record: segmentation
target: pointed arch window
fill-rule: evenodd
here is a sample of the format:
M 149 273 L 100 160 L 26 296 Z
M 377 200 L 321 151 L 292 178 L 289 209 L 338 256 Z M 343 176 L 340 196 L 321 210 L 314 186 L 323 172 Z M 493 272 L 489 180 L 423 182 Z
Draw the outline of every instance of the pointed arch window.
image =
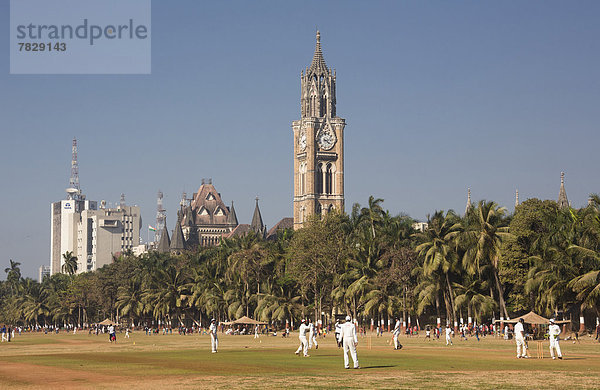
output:
M 328 194 L 332 194 L 333 192 L 333 168 L 331 163 L 328 163 L 326 167 L 325 176 L 325 193 Z
M 319 163 L 317 166 L 316 181 L 316 193 L 318 194 L 322 194 L 323 192 L 323 163 Z
M 299 190 L 301 195 L 305 195 L 306 193 L 306 173 L 307 169 L 306 167 L 306 163 L 302 163 L 300 164 L 299 173 Z

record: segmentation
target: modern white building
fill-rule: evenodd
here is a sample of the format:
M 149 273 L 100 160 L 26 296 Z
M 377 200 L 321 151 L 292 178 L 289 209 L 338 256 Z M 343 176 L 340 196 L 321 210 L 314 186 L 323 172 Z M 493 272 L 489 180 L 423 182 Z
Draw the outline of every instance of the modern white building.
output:
M 51 235 L 51 260 L 50 273 L 55 274 L 61 272 L 64 261 L 63 255 L 67 252 L 72 252 L 73 256 L 77 257 L 77 273 L 92 271 L 112 262 L 114 257 L 128 250 L 132 250 L 139 245 L 140 237 L 141 215 L 139 206 L 127 206 L 123 204 L 116 208 L 98 208 L 97 202 L 93 201 L 69 199 L 53 203 L 51 209 L 52 214 Z
M 80 196 L 81 200 L 73 198 L 51 203 L 51 238 L 50 271 L 51 275 L 61 272 L 64 262 L 63 255 L 67 252 L 71 252 L 76 256 L 77 244 L 77 232 L 82 212 L 86 210 L 93 210 L 97 209 L 97 202 L 85 200 L 85 196 Z

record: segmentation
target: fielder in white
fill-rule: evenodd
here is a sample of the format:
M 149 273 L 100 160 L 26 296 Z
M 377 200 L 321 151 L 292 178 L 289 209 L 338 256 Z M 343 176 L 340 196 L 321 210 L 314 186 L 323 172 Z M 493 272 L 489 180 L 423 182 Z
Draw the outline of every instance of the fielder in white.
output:
M 209 332 L 211 339 L 211 349 L 212 353 L 217 353 L 218 349 L 217 327 L 217 326 L 214 318 L 212 319 L 211 320 L 211 324 L 209 328 Z
M 304 358 L 305 357 L 309 357 L 308 352 L 308 347 L 307 334 L 309 331 L 309 326 L 307 326 L 304 319 L 302 319 L 301 324 L 299 330 L 299 339 L 301 343 L 295 353 L 297 356 L 302 350 Z
M 401 331 L 401 327 L 400 320 L 397 318 L 393 332 L 394 349 L 396 350 L 400 349 L 399 346 L 399 342 L 398 338 Z
M 354 365 L 355 370 L 360 368 L 358 361 L 356 347 L 358 343 L 355 326 L 352 322 L 350 316 L 346 316 L 346 322 L 341 325 L 340 341 L 343 343 L 344 355 L 344 364 L 346 369 L 349 369 L 349 363 L 348 352 L 350 352 Z
M 257 324 L 255 327 L 254 335 L 254 339 L 260 338 L 259 337 L 259 327 Z
M 316 337 L 316 333 L 317 334 L 315 326 L 309 318 L 309 349 L 311 349 L 314 343 L 315 349 L 318 349 L 318 345 Z
M 515 324 L 514 329 L 514 334 L 516 343 L 517 353 L 517 358 L 528 358 L 527 353 L 525 341 L 524 320 L 521 318 L 518 323 Z
M 555 351 L 556 349 L 556 354 L 558 359 L 562 359 L 562 355 L 561 350 L 559 344 L 559 336 L 561 331 L 559 326 L 555 324 L 554 319 L 550 319 L 550 325 L 548 331 L 549 335 L 550 347 L 549 345 L 551 358 L 556 360 Z
M 446 328 L 445 334 L 446 336 L 446 345 L 453 345 L 451 337 L 452 333 L 452 330 L 450 326 L 448 325 Z

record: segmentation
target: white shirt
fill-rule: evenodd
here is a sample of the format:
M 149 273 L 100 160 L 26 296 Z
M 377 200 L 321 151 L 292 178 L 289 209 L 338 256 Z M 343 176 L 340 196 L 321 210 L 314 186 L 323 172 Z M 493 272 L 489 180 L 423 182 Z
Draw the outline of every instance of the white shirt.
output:
M 514 334 L 516 339 L 523 340 L 524 338 L 524 328 L 522 323 L 520 322 L 519 322 L 515 325 L 514 330 Z
M 109 335 L 110 334 L 114 333 L 114 326 L 110 325 L 108 328 Z
M 400 334 L 401 326 L 400 321 L 398 320 L 395 325 L 394 332 L 393 330 L 394 335 L 398 335 Z
M 315 333 L 315 327 L 313 323 L 310 323 L 309 326 L 310 333 Z
M 549 326 L 548 332 L 551 339 L 557 340 L 559 335 L 560 335 L 561 331 L 559 326 L 555 324 L 553 324 Z
M 217 335 L 217 328 L 216 323 L 211 323 L 211 324 L 209 328 L 209 333 L 214 336 L 216 337 Z
M 341 325 L 340 341 L 341 340 L 345 338 L 349 338 L 353 339 L 356 344 L 358 342 L 356 333 L 356 329 L 354 325 L 351 321 L 348 321 Z
M 450 337 L 452 332 L 452 329 L 450 327 L 446 327 L 446 337 Z
M 340 332 L 341 334 L 341 326 L 337 321 L 335 324 L 335 333 L 339 334 Z
M 299 331 L 299 336 L 302 337 L 306 337 L 306 333 L 310 332 L 309 331 L 309 326 L 308 326 L 304 323 L 303 322 L 300 326 Z

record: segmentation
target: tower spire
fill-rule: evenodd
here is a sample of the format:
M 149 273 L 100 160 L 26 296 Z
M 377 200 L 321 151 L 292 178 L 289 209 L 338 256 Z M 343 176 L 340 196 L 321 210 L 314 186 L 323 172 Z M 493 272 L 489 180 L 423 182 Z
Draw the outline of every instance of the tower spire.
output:
M 307 73 L 314 73 L 319 75 L 323 74 L 324 75 L 329 74 L 329 70 L 325 62 L 322 51 L 320 37 L 320 33 L 318 29 L 316 32 L 316 44 L 312 62 L 310 67 Z
M 468 193 L 466 206 L 465 210 L 465 214 L 467 214 L 470 210 L 472 208 L 471 197 L 471 191 L 469 187 L 468 189 Z
M 561 208 L 566 208 L 570 207 L 570 205 L 568 201 L 564 184 L 564 176 L 565 176 L 564 172 L 561 172 L 561 181 L 558 200 L 558 207 Z
M 519 192 L 517 188 L 516 190 L 515 205 L 515 209 L 518 205 L 519 207 Z

